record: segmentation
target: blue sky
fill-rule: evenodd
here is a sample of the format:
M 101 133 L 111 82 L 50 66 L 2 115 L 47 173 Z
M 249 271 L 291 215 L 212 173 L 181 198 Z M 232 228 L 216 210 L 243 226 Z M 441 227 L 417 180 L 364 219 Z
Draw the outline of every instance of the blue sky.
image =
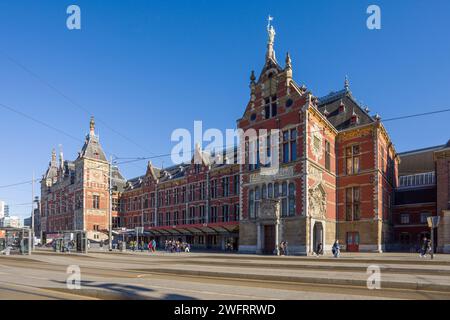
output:
M 386 118 L 450 108 L 450 37 L 448 23 L 450 2 L 446 0 L 420 1 L 399 0 L 393 1 L 335 1 L 151 1 L 49 0 L 31 1 L 15 0 L 0 2 L 0 102 L 65 131 L 80 140 L 72 139 L 0 107 L 1 128 L 0 186 L 30 180 L 33 172 L 40 177 L 47 167 L 52 148 L 62 144 L 66 159 L 74 159 L 87 132 L 90 113 L 102 120 L 96 127 L 105 150 L 121 157 L 151 156 L 170 152 L 174 144 L 170 142 L 170 133 L 177 128 L 193 129 L 193 120 L 202 120 L 204 128 L 232 129 L 243 112 L 249 97 L 249 76 L 252 68 L 258 73 L 264 62 L 267 14 L 272 14 L 276 31 L 275 48 L 279 62 L 283 62 L 286 51 L 291 53 L 295 80 L 311 89 L 315 95 L 320 96 L 342 89 L 345 75 L 349 75 L 352 93 L 374 112 Z M 398 152 L 445 143 L 450 137 L 450 112 L 438 115 L 385 123 Z M 29 215 L 30 207 L 18 204 L 30 202 L 31 184 L 11 188 L 0 188 L 0 198 L 11 204 L 11 213 L 23 217 Z M 382 15 L 382 30 L 371 31 L 366 28 L 366 10 L 369 4 L 379 4 Z M 66 25 L 66 9 L 72 3 L 81 7 L 81 30 L 67 30 Z M 124 176 L 131 177 L 144 173 L 146 161 L 120 166 Z M 83 112 L 55 91 L 60 92 L 90 112 Z M 170 165 L 170 158 L 154 160 L 156 165 Z M 110 130 L 109 125 L 135 142 L 130 142 Z M 35 76 L 25 71 L 10 59 L 21 64 Z

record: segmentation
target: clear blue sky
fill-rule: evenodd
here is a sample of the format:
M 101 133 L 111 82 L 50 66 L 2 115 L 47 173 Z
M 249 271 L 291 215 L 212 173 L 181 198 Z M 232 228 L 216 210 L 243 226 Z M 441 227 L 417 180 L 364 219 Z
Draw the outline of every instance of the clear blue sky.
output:
M 295 79 L 300 84 L 305 84 L 317 97 L 342 89 L 345 74 L 350 77 L 352 93 L 384 118 L 450 108 L 450 34 L 448 20 L 450 0 L 420 1 L 401 0 L 389 1 L 336 1 L 156 1 L 44 0 L 36 1 L 10 0 L 0 2 L 0 103 L 6 104 L 81 139 L 76 141 L 4 109 L 0 108 L 1 129 L 0 186 L 31 179 L 33 171 L 39 176 L 43 174 L 50 159 L 51 149 L 62 143 L 66 159 L 74 159 L 88 130 L 89 116 L 45 85 L 44 80 L 144 148 L 140 148 L 117 135 L 101 123 L 96 124 L 105 150 L 122 157 L 147 156 L 171 152 L 170 133 L 177 128 L 192 128 L 194 120 L 202 120 L 207 128 L 233 128 L 243 112 L 249 97 L 249 76 L 252 68 L 258 73 L 264 62 L 266 39 L 266 16 L 272 14 L 277 34 L 275 44 L 278 60 L 283 63 L 286 50 L 291 53 Z M 398 152 L 445 143 L 450 137 L 450 113 L 385 123 Z M 11 213 L 23 217 L 29 215 L 30 207 L 15 205 L 30 202 L 31 184 L 0 189 L 0 198 L 11 204 Z M 382 11 L 382 29 L 374 32 L 366 28 L 366 9 L 369 4 L 378 4 Z M 66 9 L 72 3 L 81 7 L 82 30 L 69 31 L 66 27 Z M 127 178 L 145 173 L 146 161 L 120 166 Z M 42 80 L 37 79 L 9 60 L 8 56 L 18 61 Z M 157 165 L 169 165 L 170 158 L 154 160 Z

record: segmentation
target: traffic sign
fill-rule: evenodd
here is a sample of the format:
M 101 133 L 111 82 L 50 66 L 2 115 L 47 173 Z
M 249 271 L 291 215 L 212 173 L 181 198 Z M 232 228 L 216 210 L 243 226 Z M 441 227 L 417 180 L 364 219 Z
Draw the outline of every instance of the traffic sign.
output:
M 439 224 L 440 220 L 440 217 L 438 216 L 430 216 L 432 217 L 428 217 L 427 220 L 428 226 L 431 228 L 437 228 Z

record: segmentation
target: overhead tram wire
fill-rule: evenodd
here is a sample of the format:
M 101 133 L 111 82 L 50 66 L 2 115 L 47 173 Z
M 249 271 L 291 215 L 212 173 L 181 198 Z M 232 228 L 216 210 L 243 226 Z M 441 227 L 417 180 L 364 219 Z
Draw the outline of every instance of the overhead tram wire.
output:
M 417 117 L 430 115 L 448 112 L 450 112 L 450 107 L 449 109 L 445 109 L 423 113 L 409 115 L 396 117 L 383 120 L 381 121 L 384 122 L 400 120 Z
M 3 103 L 0 103 L 0 107 L 1 107 L 19 115 L 32 121 L 48 128 L 66 136 L 70 138 L 79 142 L 83 142 L 82 140 L 66 132 L 47 123 L 38 119 L 34 118 L 34 117 L 27 114 Z
M 17 186 L 21 185 L 30 184 L 34 182 L 36 182 L 39 180 L 37 179 L 33 180 L 30 180 L 22 182 L 15 183 L 11 184 L 5 185 L 0 186 L 0 189 L 8 188 Z
M 84 143 L 84 141 L 68 133 L 63 130 L 53 126 L 28 114 L 25 113 L 5 104 L 0 102 L 0 107 L 2 107 L 27 119 L 39 124 L 48 128 L 64 135 L 82 144 Z M 114 156 L 114 154 L 105 149 L 104 150 L 108 153 L 109 153 Z
M 384 120 L 380 119 L 381 122 L 394 121 L 411 118 L 424 116 L 442 113 L 450 112 L 450 107 L 449 109 L 445 109 L 427 112 L 426 113 L 414 114 L 390 118 Z M 117 160 L 124 159 L 128 159 L 128 161 L 124 161 L 115 164 L 123 164 L 141 161 L 148 160 L 156 158 L 160 158 L 178 154 L 180 153 L 166 153 L 168 154 L 164 154 L 146 157 L 126 158 L 119 158 L 121 157 L 116 158 Z M 307 131 L 308 133 L 321 132 L 324 130 L 322 129 L 318 130 L 313 130 Z M 231 145 L 229 146 L 225 146 L 224 149 L 231 148 L 231 147 L 235 147 L 238 145 Z M 189 151 L 192 153 L 196 151 L 193 149 Z
M 179 154 L 180 153 L 167 153 L 165 154 L 155 155 L 147 157 L 134 157 L 136 158 L 128 157 L 129 158 L 121 157 L 115 157 L 115 160 L 127 160 L 119 162 L 115 161 L 113 165 L 118 165 L 153 159 L 157 158 L 161 158 Z M 389 118 L 385 120 L 380 120 L 383 122 L 389 121 L 393 121 L 405 119 L 416 117 L 424 116 L 441 113 L 450 112 L 450 109 L 441 109 L 443 110 L 432 111 L 424 113 L 416 114 L 401 116 L 393 118 Z M 61 130 L 53 127 L 46 124 L 39 120 L 33 118 L 15 110 L 11 109 L 0 102 L 0 105 L 14 112 L 18 113 L 43 125 L 66 135 L 68 135 Z M 0 189 L 12 187 L 27 184 L 31 184 L 34 180 L 30 180 L 6 185 L 0 186 Z M 310 133 L 323 131 L 321 130 L 311 130 L 313 131 L 307 131 Z M 231 145 L 225 148 L 235 147 L 237 145 Z M 191 153 L 195 152 L 195 149 L 190 150 Z M 34 182 L 39 181 L 39 179 L 35 179 Z M 72 138 L 79 140 L 73 136 Z M 96 169 L 95 167 L 91 169 Z
M 79 139 L 64 131 L 35 118 L 4 104 L 0 102 L 0 107 L 4 108 L 15 113 L 44 126 L 80 142 L 84 142 Z M 114 165 L 126 164 L 131 163 L 159 158 L 167 157 L 173 155 L 179 155 L 179 153 L 165 153 L 167 154 L 154 155 L 146 157 L 124 158 L 119 157 L 115 157 L 115 160 L 127 160 L 119 162 L 115 161 Z M 433 111 L 424 113 L 408 115 L 391 118 L 385 120 L 381 119 L 382 122 L 399 120 L 430 115 L 439 113 L 450 112 L 450 109 L 443 109 L 441 110 Z M 21 185 L 27 184 L 31 184 L 33 180 L 28 181 L 15 183 L 7 185 L 0 186 L 0 189 L 5 188 Z M 308 131 L 308 133 L 319 132 L 323 131 L 322 129 L 320 130 L 314 130 Z M 225 146 L 224 149 L 235 147 L 237 145 L 231 145 L 229 146 Z M 189 151 L 191 154 L 195 152 L 195 148 Z M 35 179 L 34 182 L 40 181 L 39 179 Z
M 50 83 L 34 72 L 20 62 L 4 52 L 1 53 L 11 62 L 17 66 L 30 75 L 34 77 L 56 93 L 61 96 L 69 102 L 74 106 L 83 111 L 90 116 L 93 114 L 86 108 Z M 103 120 L 100 118 L 96 117 L 96 121 L 102 123 L 105 127 L 124 139 L 138 147 L 144 151 L 149 152 L 146 148 L 134 141 L 115 129 Z

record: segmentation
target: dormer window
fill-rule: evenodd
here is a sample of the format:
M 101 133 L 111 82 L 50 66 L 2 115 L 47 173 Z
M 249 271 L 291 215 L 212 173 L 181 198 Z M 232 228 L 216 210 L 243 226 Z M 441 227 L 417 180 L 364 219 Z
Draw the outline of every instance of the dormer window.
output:
M 341 101 L 340 105 L 339 106 L 339 113 L 344 113 L 346 110 L 345 104 Z
M 354 110 L 353 110 L 351 118 L 351 120 L 350 120 L 352 125 L 360 123 L 359 122 L 359 117 L 355 112 Z

